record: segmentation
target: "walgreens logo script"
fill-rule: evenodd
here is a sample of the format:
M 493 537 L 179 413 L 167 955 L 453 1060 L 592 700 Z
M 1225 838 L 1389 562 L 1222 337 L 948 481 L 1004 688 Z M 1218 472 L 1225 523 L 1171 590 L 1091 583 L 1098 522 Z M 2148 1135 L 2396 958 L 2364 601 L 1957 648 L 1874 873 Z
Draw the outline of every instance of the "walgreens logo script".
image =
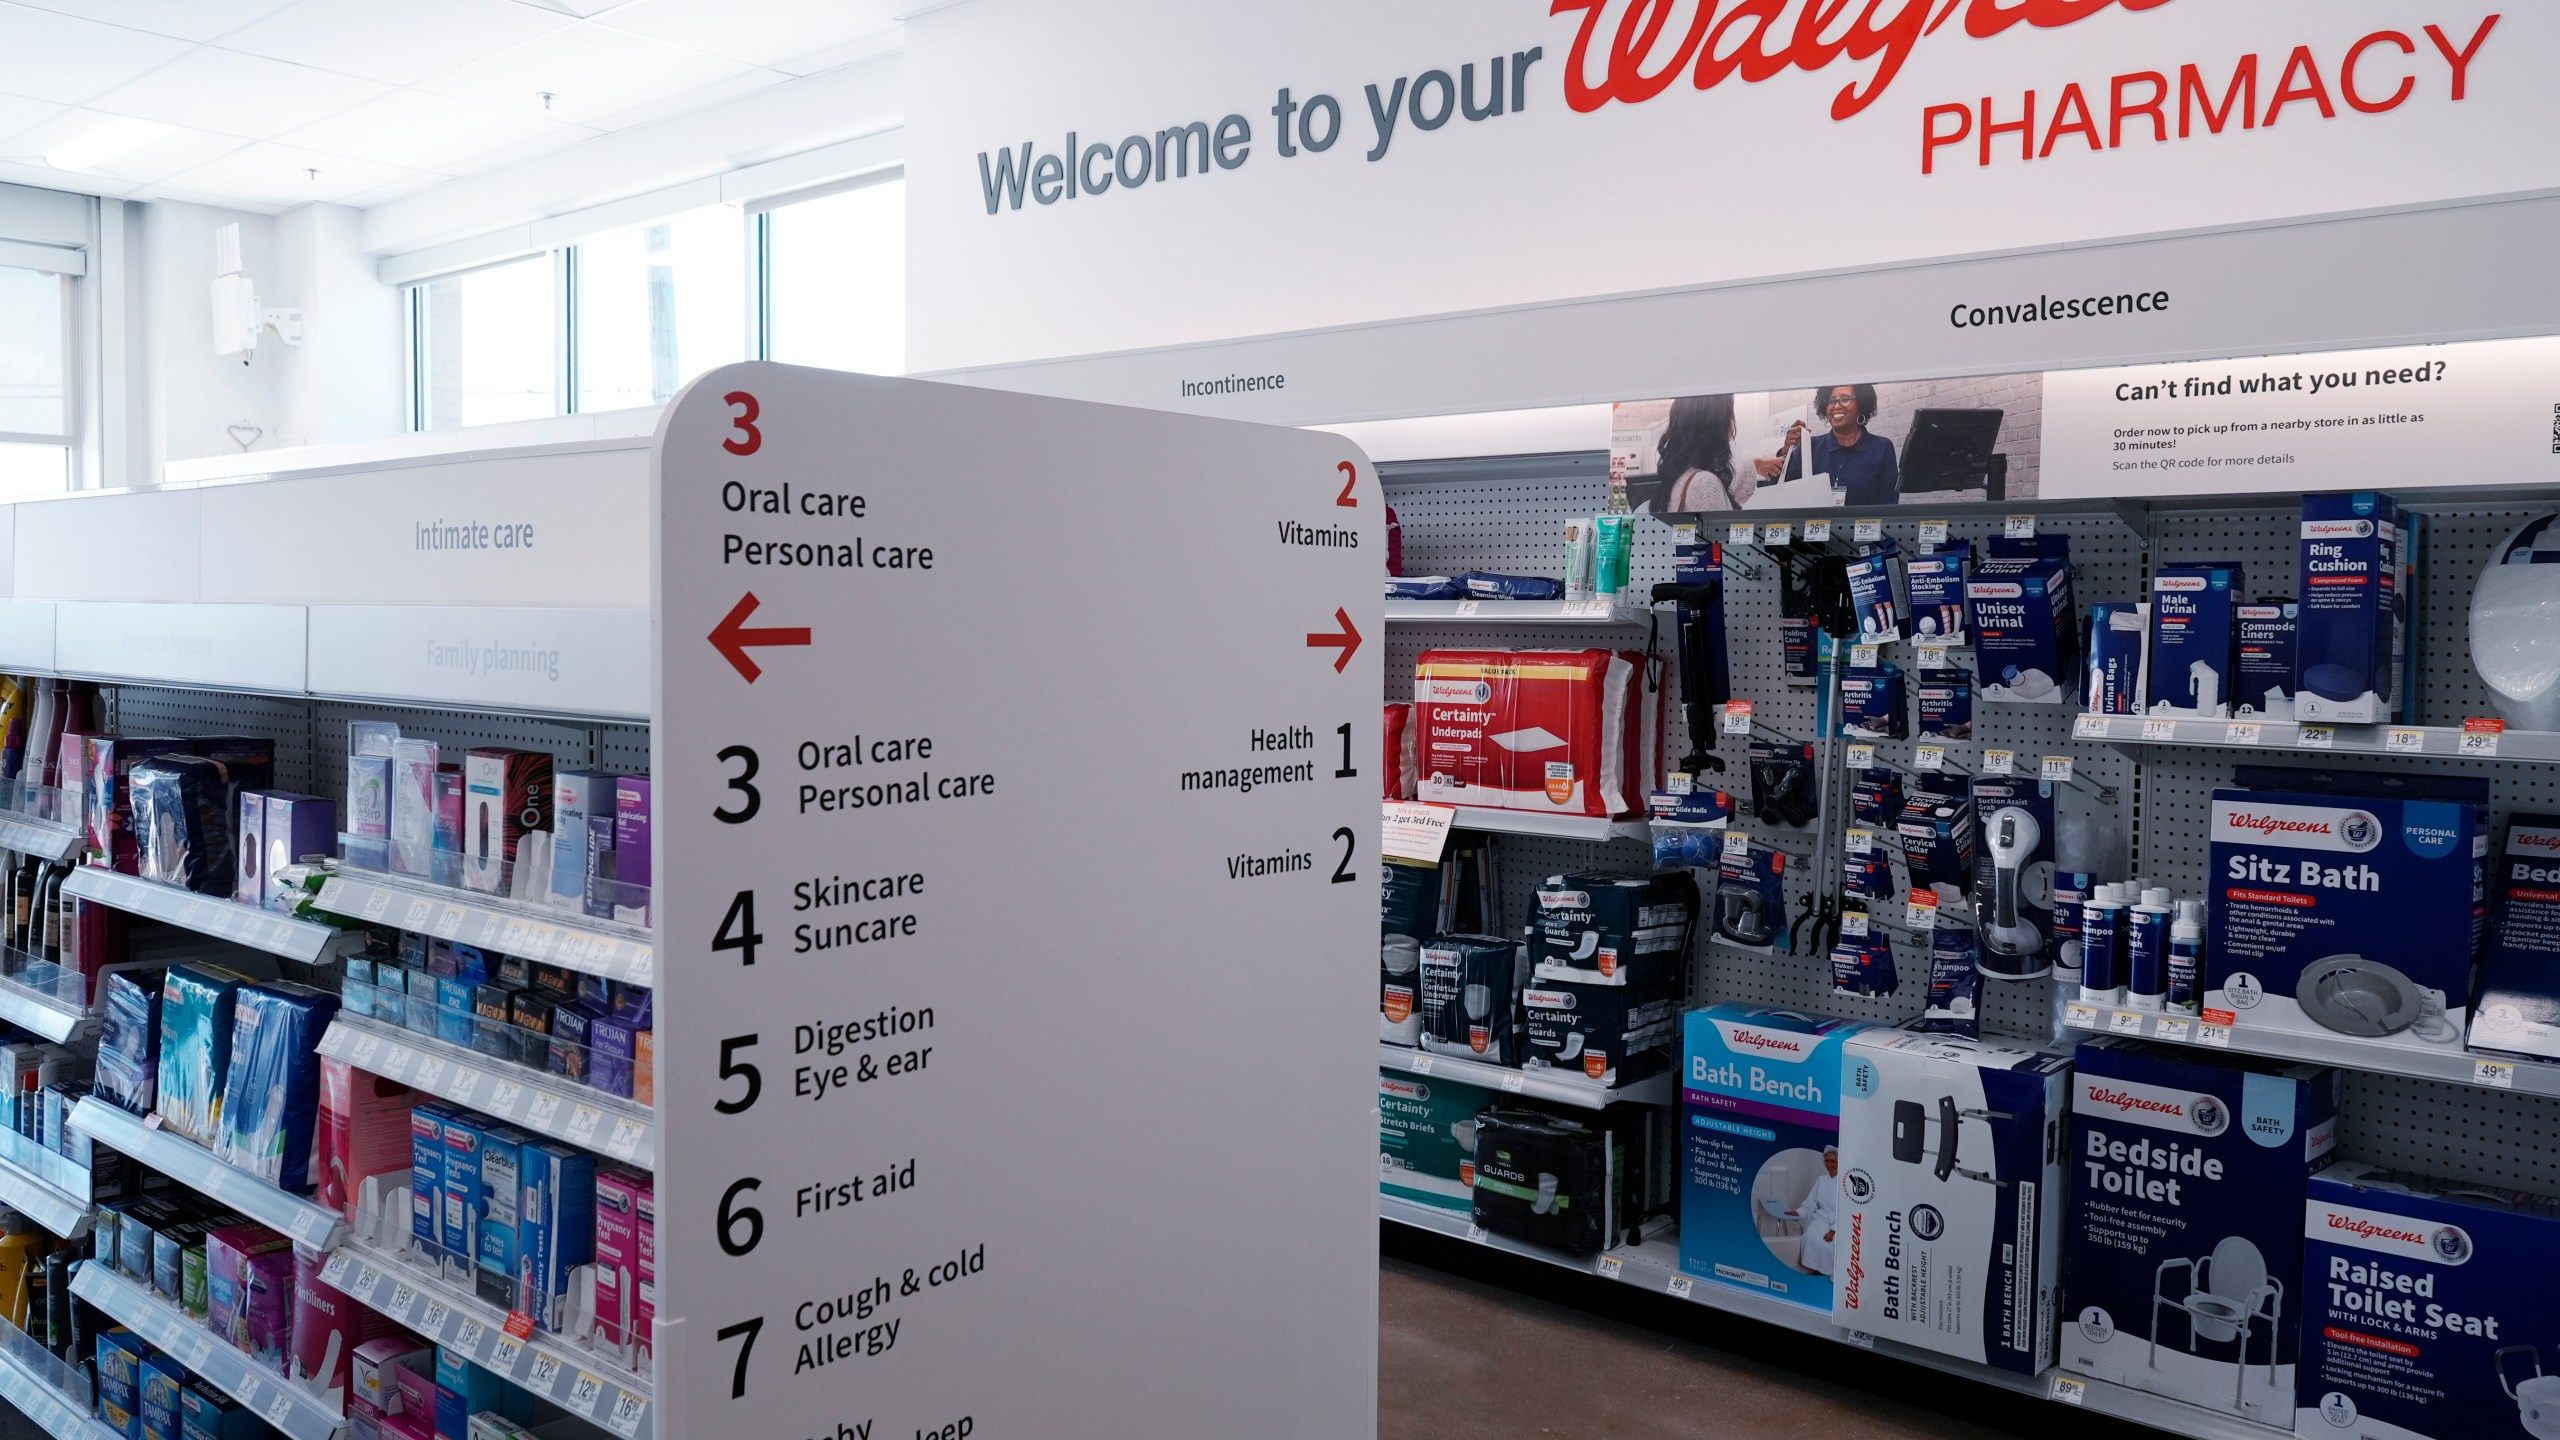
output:
M 1763 1053 L 1776 1053 L 1800 1059 L 1810 1053 L 1811 1045 L 1806 1037 L 1779 1033 L 1764 1032 L 1730 1026 L 1727 1030 L 1728 1043 L 1742 1050 Z
M 2424 1248 L 2427 1244 L 2426 1237 L 2413 1230 L 2378 1225 L 2357 1215 L 2332 1210 L 2327 1217 L 2328 1227 L 2332 1230 L 2347 1233 L 2368 1241 L 2394 1242 Z
M 2182 1118 L 2185 1114 L 2185 1106 L 2180 1103 L 2114 1089 L 2093 1082 L 2085 1088 L 2085 1099 L 2089 1105 L 2105 1107 L 2123 1113 L 2143 1113 Z
M 2305 835 L 2331 837 L 2335 835 L 2334 822 L 2266 814 L 2234 808 L 2224 813 L 2222 820 L 2224 829 L 2269 838 L 2280 835 Z

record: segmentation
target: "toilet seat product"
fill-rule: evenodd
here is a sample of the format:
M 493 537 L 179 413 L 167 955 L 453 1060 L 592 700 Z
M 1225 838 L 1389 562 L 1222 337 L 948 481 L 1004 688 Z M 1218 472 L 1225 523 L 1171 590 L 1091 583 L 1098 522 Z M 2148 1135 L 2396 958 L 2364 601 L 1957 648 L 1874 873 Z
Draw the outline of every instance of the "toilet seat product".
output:
M 2372 1038 L 2393 1035 L 2418 1025 L 2428 1006 L 2426 996 L 2406 975 L 2389 965 L 2353 953 L 2324 957 L 2304 967 L 2296 986 L 2296 1000 L 2308 1017 L 2341 1034 Z
M 2474 587 L 2470 617 L 2472 658 L 2500 714 L 2514 728 L 2541 731 L 2560 730 L 2560 514 L 2543 515 L 2523 525 L 2495 550 Z
M 1644 761 L 1647 727 L 1637 685 L 1641 665 L 1626 655 L 1597 649 L 1576 651 L 1424 651 L 1415 662 L 1415 708 L 1420 758 L 1419 795 L 1425 801 L 1603 817 L 1633 814 L 1651 786 L 1651 767 Z

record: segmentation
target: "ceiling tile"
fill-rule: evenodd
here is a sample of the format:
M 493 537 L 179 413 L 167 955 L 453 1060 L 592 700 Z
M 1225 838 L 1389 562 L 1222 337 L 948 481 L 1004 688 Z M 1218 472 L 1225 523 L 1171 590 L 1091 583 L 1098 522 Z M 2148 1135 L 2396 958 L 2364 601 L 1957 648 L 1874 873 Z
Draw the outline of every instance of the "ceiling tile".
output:
M 173 60 L 190 50 L 189 43 L 15 4 L 0 4 L 0 56 L 6 56 L 5 70 L 0 72 L 0 87 L 29 98 L 80 103 Z
M 92 174 L 78 174 L 56 171 L 37 163 L 29 163 L 13 159 L 0 159 L 0 182 L 24 184 L 29 186 L 119 198 L 138 189 L 137 182 Z
M 894 26 L 896 14 L 914 0 L 762 0 L 747 6 L 733 0 L 637 0 L 600 16 L 597 24 L 758 65 L 779 65 L 794 58 L 829 49 Z
M 294 0 L 16 0 L 23 4 L 160 35 L 193 41 L 208 41 L 284 7 Z
M 547 118 L 416 90 L 400 90 L 276 137 L 285 143 L 407 168 L 432 170 L 507 147 L 545 141 L 554 146 L 589 137 L 596 132 Z
M 427 172 L 415 172 L 389 184 L 348 196 L 343 203 L 362 208 L 405 197 L 444 182 L 452 177 L 446 174 Z
M 569 17 L 505 0 L 306 0 L 224 38 L 223 48 L 405 85 L 464 62 L 477 59 L 572 23 Z
M 86 174 L 149 183 L 201 166 L 250 142 L 241 137 L 170 126 L 160 134 L 140 144 L 75 171 L 53 171 L 55 175 Z M 56 148 L 120 121 L 129 126 L 135 122 L 102 112 L 75 108 L 0 147 L 13 158 L 41 158 Z
M 656 42 L 591 23 L 561 29 L 509 50 L 468 63 L 421 83 L 423 89 L 571 122 L 583 122 L 734 76 L 747 68 L 739 62 Z M 544 91 L 553 97 L 546 110 Z
M 389 88 L 379 83 L 333 72 L 210 48 L 200 48 L 140 81 L 96 98 L 94 107 L 184 126 L 198 126 L 265 139 L 382 95 Z
M 620 130 L 709 107 L 752 92 L 788 82 L 792 77 L 777 70 L 749 69 L 709 85 L 691 88 L 598 118 L 594 123 L 600 130 Z
M 822 71 L 873 59 L 903 50 L 905 36 L 902 25 L 894 25 L 841 45 L 777 62 L 777 67 L 795 76 L 813 75 Z
M 582 18 L 590 17 L 630 2 L 630 0 L 515 0 L 515 2 L 535 9 Z
M 65 108 L 59 103 L 0 93 L 0 143 L 0 155 L 21 156 L 22 152 L 12 138 L 62 113 Z
M 168 178 L 167 185 L 176 188 L 289 206 L 318 201 L 333 202 L 396 182 L 414 172 L 398 167 L 274 143 L 249 145 L 210 163 Z

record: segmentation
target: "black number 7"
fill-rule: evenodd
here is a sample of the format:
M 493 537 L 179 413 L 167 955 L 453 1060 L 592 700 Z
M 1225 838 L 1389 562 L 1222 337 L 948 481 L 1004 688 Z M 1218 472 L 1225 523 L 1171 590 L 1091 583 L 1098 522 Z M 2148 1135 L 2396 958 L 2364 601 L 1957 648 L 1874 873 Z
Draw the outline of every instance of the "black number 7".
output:
M 763 1323 L 763 1317 L 756 1317 L 716 1331 L 716 1338 L 721 1341 L 742 1337 L 744 1341 L 734 1365 L 731 1398 L 744 1398 L 749 1359 Z

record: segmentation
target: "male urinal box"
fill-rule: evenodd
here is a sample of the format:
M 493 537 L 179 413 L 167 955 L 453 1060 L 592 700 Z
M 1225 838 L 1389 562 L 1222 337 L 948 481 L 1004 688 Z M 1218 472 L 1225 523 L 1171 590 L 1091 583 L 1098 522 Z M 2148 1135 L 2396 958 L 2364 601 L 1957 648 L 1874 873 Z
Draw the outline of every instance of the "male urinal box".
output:
M 1865 1022 L 1827 1019 L 1740 1005 L 1718 1005 L 1685 1016 L 1679 1247 L 1683 1272 L 1827 1313 L 1832 1307 L 1836 1257 L 1845 1252 L 1837 1233 L 1845 1218 L 1836 1171 L 1842 1051 L 1850 1037 L 1870 1028 Z
M 2237 639 L 2236 607 L 2242 592 L 2242 567 L 2236 562 L 2196 562 L 2159 565 L 2152 582 L 2146 712 L 2155 715 L 2217 718 L 2229 715 L 2236 685 Z
M 1380 1192 L 1384 1195 L 1465 1215 L 1473 1209 L 1473 1162 L 1477 1114 L 1497 1104 L 1496 1091 L 1434 1076 L 1381 1073 L 1379 1077 Z
M 2460 1053 L 2471 999 L 2472 966 L 2484 927 L 2488 845 L 2487 782 L 2478 779 L 2242 766 L 2211 801 L 2205 1020 L 2240 1030 L 2347 1040 L 2389 1049 Z
M 2304 1212 L 2304 1312 L 2293 1434 L 2318 1440 L 2535 1440 L 2560 1431 L 2560 1319 L 2552 1304 L 2560 1289 L 2560 1199 L 2386 1172 L 2361 1162 L 2342 1162 L 2310 1182 Z
M 2470 1030 L 2470 1046 L 2560 1060 L 2560 816 L 2516 814 L 2510 817 L 2504 850 L 2495 872 L 2489 942 L 2483 958 Z
M 2068 1058 L 1948 1036 L 1871 1029 L 1851 1037 L 1844 1049 L 1840 1109 L 1840 1233 L 1835 1256 L 1832 1321 L 1843 1328 L 2031 1376 L 2053 1359 L 2065 1177 L 2062 1133 L 2071 1072 Z
M 1419 793 L 1425 801 L 1598 817 L 1631 814 L 1645 803 L 1644 723 L 1637 664 L 1604 648 L 1574 651 L 1429 650 L 1416 659 L 1414 696 L 1420 743 Z
M 2066 1238 L 2059 1364 L 2068 1370 L 2278 1427 L 2290 1422 L 2302 1305 L 2300 1216 L 2309 1177 L 2327 1166 L 2335 1152 L 2340 1078 L 2337 1071 L 2106 1039 L 2083 1044 L 2075 1051 L 2070 1150 L 2071 1206 Z

